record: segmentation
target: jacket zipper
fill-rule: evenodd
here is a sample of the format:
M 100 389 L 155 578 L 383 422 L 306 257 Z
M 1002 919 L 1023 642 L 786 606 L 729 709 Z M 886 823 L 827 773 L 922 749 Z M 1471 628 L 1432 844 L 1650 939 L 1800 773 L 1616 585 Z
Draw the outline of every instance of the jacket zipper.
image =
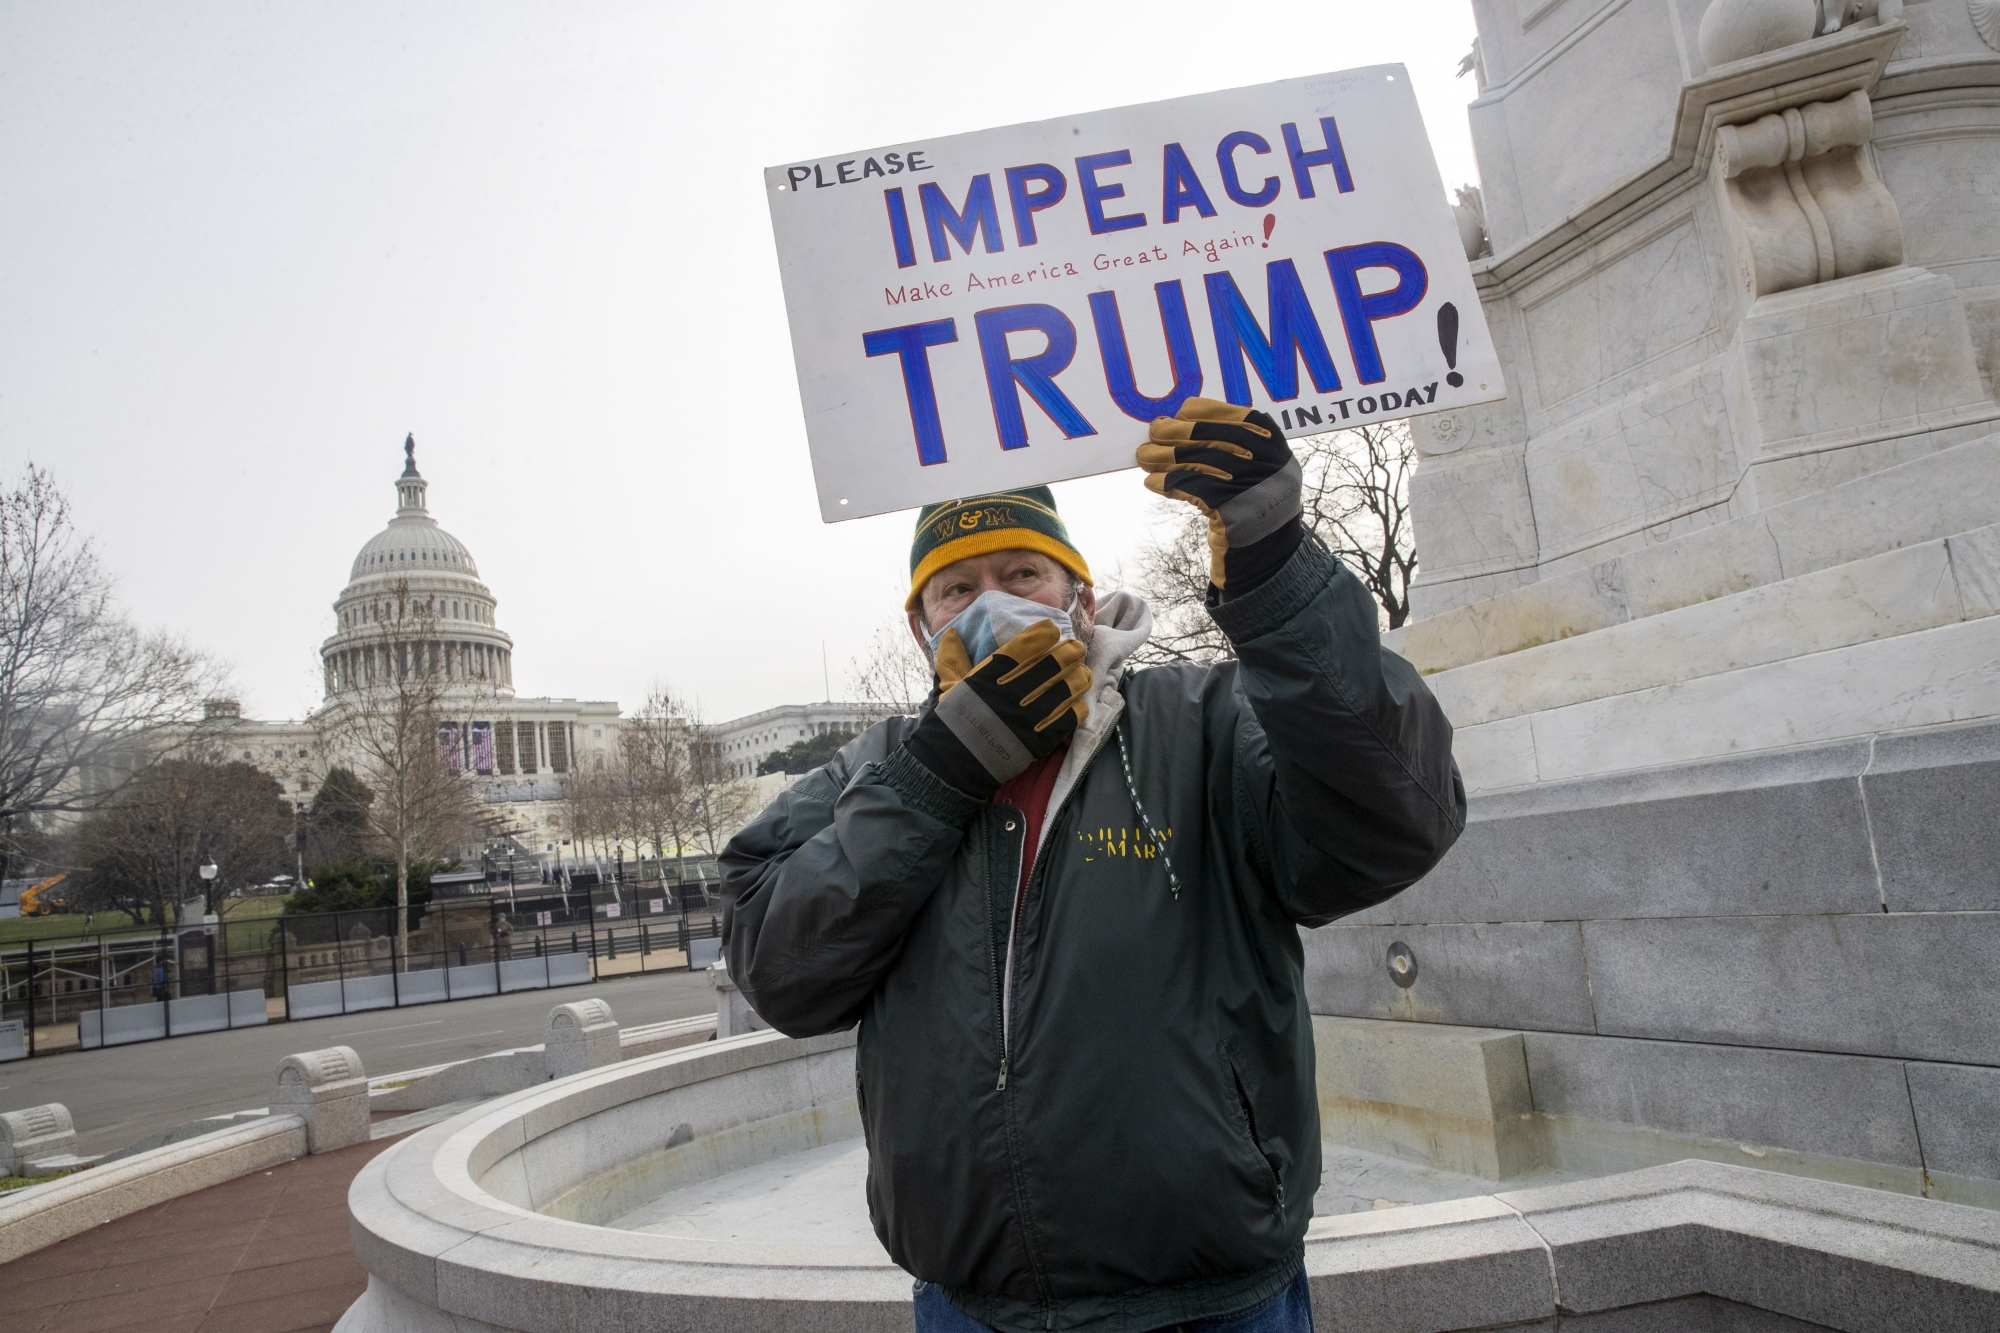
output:
M 1018 1158 L 1013 1145 L 1014 1132 L 1011 1112 L 1003 1096 L 1001 1107 L 1007 1122 L 1007 1152 L 1020 1215 L 1025 1253 L 1045 1310 L 1045 1328 L 1052 1328 L 1053 1314 L 1049 1307 L 1050 1297 L 1034 1244 L 1028 1221 L 1028 1206 Z M 1000 1066 L 996 1091 L 1004 1094 L 1008 1077 L 1005 1024 L 1004 978 L 995 991 L 996 1037 L 1000 1046 Z M 993 876 L 989 873 L 985 878 L 985 904 L 991 974 L 999 978 L 1000 957 L 993 912 L 996 901 Z M 1019 844 L 1013 869 L 1017 901 L 1020 870 Z
M 996 1091 L 1004 1091 L 1007 1083 L 1008 1068 L 1006 1031 L 1005 981 L 1003 976 L 1001 987 L 996 987 L 995 1000 L 996 1022 L 999 1044 L 999 1073 Z M 992 911 L 994 904 L 993 880 L 990 874 L 987 878 L 986 907 L 989 950 L 989 967 L 992 975 L 1001 976 L 1001 961 L 994 928 Z M 1018 884 L 1019 872 L 1019 854 L 1017 849 L 1014 882 Z M 1011 928 L 1010 924 L 1009 948 L 1011 957 Z
M 1001 1059 L 997 1090 L 1004 1090 L 1007 1082 L 1010 1045 L 1011 990 L 1015 950 L 1015 940 L 1022 903 L 1025 897 L 1025 887 L 1022 882 L 1022 851 L 1025 842 L 1026 826 L 1025 812 L 1018 812 L 1022 826 L 1022 843 L 1018 847 L 1012 878 L 1013 892 L 1001 993 Z M 1048 828 L 1045 814 L 1044 831 Z
M 1075 781 L 1055 810 L 1045 813 L 1040 842 L 1026 883 L 1022 883 L 1020 857 L 1017 851 L 1013 883 L 1015 887 L 1009 927 L 1001 996 L 1001 1039 L 999 1080 L 996 1090 L 1004 1090 L 1007 1085 L 1010 1038 L 1012 977 L 1014 972 L 1016 935 L 1020 912 L 1028 891 L 1037 881 L 1044 865 L 1051 832 L 1069 805 L 1083 788 L 1090 769 L 1103 750 L 1106 733 L 1100 734 L 1090 755 L 1083 761 Z M 1021 817 L 1024 844 L 1026 822 L 1024 812 Z
M 1284 1206 L 1284 1187 L 1282 1178 L 1270 1156 L 1265 1153 L 1262 1142 L 1257 1132 L 1255 1111 L 1233 1057 L 1226 1055 L 1237 1101 L 1251 1145 L 1265 1166 L 1274 1191 L 1276 1209 L 1282 1214 Z
M 1005 1094 L 1008 1082 L 1012 979 L 1018 918 L 1028 890 L 1041 872 L 1051 831 L 1083 786 L 1090 767 L 1103 748 L 1103 736 L 1082 764 L 1075 782 L 1055 811 L 1045 813 L 1041 838 L 1027 884 L 1023 884 L 1021 874 L 1022 851 L 1025 843 L 1025 812 L 1015 810 L 1023 827 L 1011 876 L 1012 898 L 1004 972 L 996 1001 L 998 1011 L 999 1065 L 996 1092 Z M 1031 1241 L 1028 1246 L 1029 1263 L 1042 1297 L 1044 1330 L 1054 1329 L 1054 1313 L 1044 1278 Z M 998 968 L 1000 962 L 991 916 L 994 899 L 992 876 L 987 876 L 986 904 L 988 921 L 989 967 Z M 1017 1160 L 1013 1163 L 1017 1196 L 1022 1188 Z M 1026 1197 L 1016 1198 L 1023 1211 L 1023 1225 L 1026 1225 Z

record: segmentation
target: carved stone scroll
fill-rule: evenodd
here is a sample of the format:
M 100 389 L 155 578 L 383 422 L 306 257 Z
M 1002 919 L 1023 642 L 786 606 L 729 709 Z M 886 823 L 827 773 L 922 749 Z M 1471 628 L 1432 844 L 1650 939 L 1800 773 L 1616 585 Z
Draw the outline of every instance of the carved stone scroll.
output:
M 278 1085 L 269 1108 L 274 1115 L 298 1115 L 306 1124 L 309 1153 L 318 1154 L 370 1140 L 369 1088 L 362 1061 L 353 1048 L 338 1046 L 289 1056 L 280 1063 Z
M 1737 250 L 1738 272 L 1753 298 L 1895 266 L 1904 261 L 1902 227 L 1896 203 L 1882 182 L 1866 149 L 1874 131 L 1868 95 L 1857 91 L 1837 101 L 1810 104 L 1718 130 L 1711 176 L 1722 198 L 1724 216 Z

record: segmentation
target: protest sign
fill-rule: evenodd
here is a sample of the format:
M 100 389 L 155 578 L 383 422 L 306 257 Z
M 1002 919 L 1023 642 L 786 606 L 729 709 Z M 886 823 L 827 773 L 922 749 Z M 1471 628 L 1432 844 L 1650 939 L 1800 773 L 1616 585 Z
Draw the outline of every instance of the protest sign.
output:
M 1267 411 L 1293 436 L 1501 399 L 1505 385 L 1406 70 L 1391 64 L 793 163 L 765 173 L 822 518 L 833 521 L 1129 467 L 1153 417 L 1173 414 L 1189 396 L 1217 398 Z

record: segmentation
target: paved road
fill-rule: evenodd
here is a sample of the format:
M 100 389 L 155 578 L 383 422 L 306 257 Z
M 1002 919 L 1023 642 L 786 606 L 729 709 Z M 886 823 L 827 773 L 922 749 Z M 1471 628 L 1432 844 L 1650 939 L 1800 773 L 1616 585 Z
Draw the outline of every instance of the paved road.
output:
M 0 1065 L 0 1111 L 60 1101 L 74 1116 L 81 1153 L 105 1153 L 186 1121 L 268 1104 L 281 1058 L 295 1052 L 346 1044 L 359 1052 L 371 1077 L 542 1042 L 549 1010 L 557 1004 L 595 997 L 607 1000 L 623 1027 L 715 1012 L 715 994 L 705 973 L 668 972 L 609 980 L 592 985 L 357 1014 L 58 1055 Z

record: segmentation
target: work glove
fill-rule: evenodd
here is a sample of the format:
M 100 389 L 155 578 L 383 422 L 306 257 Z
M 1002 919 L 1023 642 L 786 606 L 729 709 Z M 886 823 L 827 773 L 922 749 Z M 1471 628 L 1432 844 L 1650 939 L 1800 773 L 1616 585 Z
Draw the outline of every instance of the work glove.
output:
M 1057 749 L 1087 717 L 1092 672 L 1084 665 L 1085 645 L 1074 639 L 1062 639 L 1054 622 L 1045 619 L 1018 633 L 977 665 L 971 664 L 958 631 L 947 628 L 937 645 L 936 662 L 941 695 L 904 743 L 911 756 L 948 784 L 982 800 L 989 799 L 1002 784 Z
M 1148 442 L 1136 450 L 1136 463 L 1147 472 L 1146 486 L 1157 494 L 1194 505 L 1208 518 L 1211 583 L 1227 597 L 1239 597 L 1278 572 L 1303 540 L 1300 466 L 1274 420 L 1264 413 L 1206 398 L 1189 398 L 1174 418 L 1158 417 L 1150 425 Z

